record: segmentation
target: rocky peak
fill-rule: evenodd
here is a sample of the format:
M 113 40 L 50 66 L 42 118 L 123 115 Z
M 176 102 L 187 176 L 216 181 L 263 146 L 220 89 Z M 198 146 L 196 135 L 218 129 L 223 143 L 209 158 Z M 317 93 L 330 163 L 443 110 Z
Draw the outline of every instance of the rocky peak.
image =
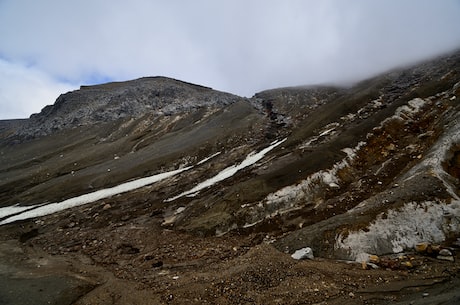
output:
M 58 130 L 113 121 L 125 118 L 136 118 L 146 114 L 157 116 L 167 116 L 182 113 L 203 107 L 213 107 L 220 108 L 243 99 L 237 96 L 227 93 L 217 91 L 210 88 L 164 77 L 146 77 L 123 82 L 115 82 L 92 86 L 83 86 L 78 90 L 73 91 L 60 95 L 54 104 L 44 107 L 40 113 L 32 115 L 28 121 L 18 133 L 20 136 L 28 138 L 46 135 Z

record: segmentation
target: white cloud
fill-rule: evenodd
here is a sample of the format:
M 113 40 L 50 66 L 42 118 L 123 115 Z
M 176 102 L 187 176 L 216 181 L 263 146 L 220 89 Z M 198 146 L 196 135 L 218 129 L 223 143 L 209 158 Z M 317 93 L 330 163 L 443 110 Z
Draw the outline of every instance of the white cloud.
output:
M 2 0 L 0 4 L 0 55 L 12 62 L 25 62 L 54 79 L 65 79 L 74 84 L 88 84 L 103 79 L 123 80 L 152 75 L 163 75 L 201 84 L 237 94 L 249 96 L 260 90 L 283 86 L 359 79 L 404 63 L 413 62 L 460 46 L 460 2 L 456 0 L 433 1 L 429 0 L 384 0 L 378 1 L 356 0 L 351 1 L 333 0 L 316 1 L 236 0 L 156 1 L 152 0 L 112 1 L 95 0 L 67 1 L 43 0 Z
M 13 64 L 0 59 L 0 119 L 23 118 L 28 118 L 30 114 L 39 112 L 46 104 L 53 104 L 56 99 L 59 95 L 76 88 L 69 84 L 57 82 L 49 76 L 38 70 L 31 67 L 27 67 L 17 64 Z

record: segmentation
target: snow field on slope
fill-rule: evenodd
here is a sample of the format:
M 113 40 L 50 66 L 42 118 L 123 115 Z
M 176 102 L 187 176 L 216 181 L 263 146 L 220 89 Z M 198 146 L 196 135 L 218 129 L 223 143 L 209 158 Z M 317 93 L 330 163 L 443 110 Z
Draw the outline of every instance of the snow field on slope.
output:
M 200 183 L 191 189 L 180 194 L 176 196 L 166 199 L 165 202 L 170 202 L 184 196 L 194 197 L 202 190 L 228 178 L 232 176 L 242 169 L 252 165 L 259 161 L 270 151 L 276 147 L 284 142 L 287 138 L 277 141 L 272 142 L 270 146 L 269 146 L 257 153 L 252 152 L 239 164 L 230 166 L 224 169 L 215 176 Z
M 0 208 L 0 225 L 11 223 L 16 221 L 39 217 L 51 214 L 71 208 L 87 204 L 123 193 L 135 190 L 173 176 L 193 168 L 194 166 L 189 166 L 183 168 L 146 177 L 123 183 L 114 187 L 103 189 L 93 192 L 68 199 L 60 202 L 50 203 L 46 203 L 28 206 L 21 206 L 18 204 L 11 206 Z M 272 142 L 270 146 L 257 153 L 250 153 L 241 164 L 231 166 L 226 168 L 213 178 L 206 180 L 190 190 L 166 201 L 171 201 L 185 195 L 196 194 L 200 190 L 230 177 L 240 170 L 253 164 L 261 159 L 271 150 L 285 141 L 286 139 Z M 202 164 L 222 153 L 218 152 L 198 162 L 195 166 Z
M 14 215 L 0 221 L 0 225 L 2 225 L 16 221 L 39 217 L 47 215 L 70 208 L 94 202 L 106 198 L 119 194 L 137 189 L 146 186 L 175 175 L 192 168 L 192 166 L 187 167 L 168 172 L 163 173 L 127 182 L 111 188 L 103 189 L 90 193 L 68 199 L 61 202 L 22 207 L 17 205 L 8 207 L 0 208 L 0 218 L 12 215 Z

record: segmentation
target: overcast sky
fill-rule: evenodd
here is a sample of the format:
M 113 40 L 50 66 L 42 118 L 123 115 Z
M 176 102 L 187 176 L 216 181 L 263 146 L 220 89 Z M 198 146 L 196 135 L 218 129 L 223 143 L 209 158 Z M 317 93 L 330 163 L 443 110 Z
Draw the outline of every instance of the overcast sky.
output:
M 93 84 L 116 80 L 125 80 L 148 76 L 162 75 L 249 97 L 259 91 L 276 87 L 358 80 L 403 64 L 407 64 L 455 49 L 460 47 L 460 0 L 283 0 L 156 0 L 78 0 L 0 0 L 0 119 L 28 117 L 48 104 L 53 104 L 58 95 L 77 88 L 83 84 Z

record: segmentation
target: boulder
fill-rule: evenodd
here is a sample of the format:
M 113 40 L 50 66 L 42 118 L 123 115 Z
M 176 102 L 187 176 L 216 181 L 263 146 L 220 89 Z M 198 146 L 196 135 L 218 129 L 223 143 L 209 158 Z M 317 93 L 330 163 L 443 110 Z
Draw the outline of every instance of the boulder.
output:
M 308 247 L 304 247 L 306 248 L 299 249 L 294 252 L 291 256 L 293 258 L 298 260 L 307 259 L 313 259 L 314 257 L 312 249 Z

